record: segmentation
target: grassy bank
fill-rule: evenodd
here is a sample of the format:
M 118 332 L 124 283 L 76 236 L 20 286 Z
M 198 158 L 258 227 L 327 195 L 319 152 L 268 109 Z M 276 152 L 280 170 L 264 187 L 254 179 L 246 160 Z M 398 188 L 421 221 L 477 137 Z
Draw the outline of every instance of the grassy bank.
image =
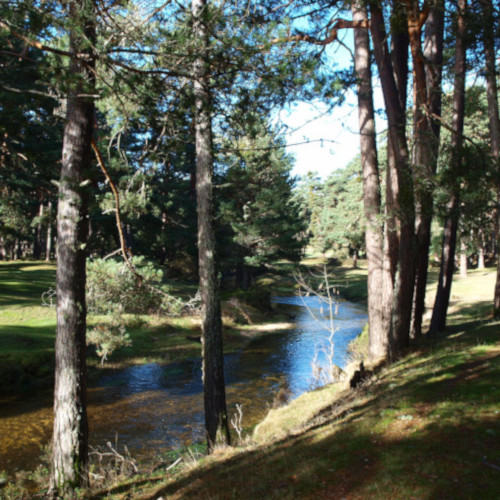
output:
M 271 411 L 266 420 L 258 426 L 245 446 L 224 449 L 195 463 L 185 457 L 185 465 L 173 470 L 133 479 L 126 485 L 103 491 L 95 497 L 152 499 L 162 496 L 166 498 L 337 498 L 360 499 L 413 498 L 496 499 L 500 490 L 500 386 L 500 323 L 489 316 L 494 279 L 494 271 L 474 271 L 465 279 L 457 279 L 453 287 L 448 330 L 438 337 L 421 340 L 409 356 L 380 370 L 361 388 L 352 391 L 345 386 L 329 386 L 302 396 L 286 407 Z
M 0 393 L 15 392 L 50 387 L 53 381 L 54 347 L 56 321 L 55 308 L 42 306 L 42 294 L 51 288 L 55 288 L 55 264 L 35 262 L 1 262 L 0 267 Z M 127 365 L 149 362 L 166 362 L 200 356 L 200 321 L 195 315 L 184 315 L 177 317 L 142 315 L 128 315 L 126 325 L 133 345 L 123 347 L 112 354 L 103 368 L 119 368 Z M 265 332 L 279 331 L 290 327 L 287 317 L 259 305 L 265 300 L 265 296 L 250 297 L 248 292 L 235 295 L 228 290 L 224 293 L 223 310 L 224 335 L 226 353 L 239 348 L 247 337 Z M 185 299 L 196 293 L 196 284 L 172 280 L 169 284 L 172 293 Z M 91 346 L 88 359 L 89 373 L 91 380 L 99 375 L 101 370 L 100 361 Z M 88 321 L 89 327 L 107 319 L 89 316 Z

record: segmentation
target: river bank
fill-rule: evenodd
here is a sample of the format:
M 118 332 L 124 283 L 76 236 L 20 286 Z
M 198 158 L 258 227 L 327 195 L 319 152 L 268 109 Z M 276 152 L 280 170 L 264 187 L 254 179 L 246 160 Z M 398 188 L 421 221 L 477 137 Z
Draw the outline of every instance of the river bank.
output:
M 42 305 L 44 292 L 55 287 L 55 263 L 49 263 L 16 261 L 12 262 L 0 262 L 0 394 L 8 395 L 50 390 L 53 384 L 54 346 L 56 323 L 55 308 Z M 105 372 L 139 364 L 154 363 L 165 363 L 198 357 L 200 353 L 200 323 L 196 313 L 178 316 L 126 315 L 126 328 L 131 340 L 131 345 L 123 347 L 113 353 L 103 366 L 93 348 L 89 346 L 87 363 L 90 385 Z M 278 274 L 260 278 L 256 288 L 249 291 L 222 290 L 223 333 L 225 353 L 236 352 L 249 338 L 259 335 L 285 331 L 293 325 L 289 316 L 274 309 L 270 302 L 271 295 L 294 295 L 297 284 L 292 276 L 293 268 L 284 263 Z M 356 302 L 366 300 L 366 270 L 337 266 L 331 266 L 343 295 Z M 185 300 L 196 293 L 196 284 L 182 281 L 168 281 L 173 294 Z M 301 264 L 305 269 L 324 263 L 325 259 L 308 259 Z M 88 327 L 106 321 L 105 317 L 89 316 Z
M 285 407 L 272 411 L 259 427 L 237 447 L 220 449 L 211 457 L 200 457 L 196 463 L 185 454 L 173 469 L 167 470 L 174 458 L 161 470 L 148 473 L 96 492 L 91 498 L 124 498 L 128 495 L 134 499 L 227 498 L 229 494 L 240 499 L 267 498 L 290 498 L 403 499 L 412 498 L 497 499 L 499 487 L 500 412 L 498 382 L 500 375 L 500 322 L 491 318 L 491 301 L 495 275 L 494 270 L 472 271 L 466 279 L 455 279 L 452 292 L 452 306 L 446 333 L 434 338 L 421 340 L 409 356 L 378 371 L 366 384 L 355 390 L 332 385 L 304 394 Z M 431 282 L 428 291 L 432 298 L 433 286 Z
M 175 448 L 204 440 L 199 334 L 199 324 L 196 318 L 149 318 L 148 322 L 136 316 L 132 318 L 140 336 L 133 338 L 133 349 L 123 348 L 101 367 L 96 358 L 90 360 L 92 376 L 89 387 L 89 418 L 93 445 L 97 446 L 114 439 L 115 432 L 120 436 L 120 445 L 126 444 L 138 459 L 150 461 L 152 451 L 155 456 Z M 245 407 L 244 427 L 253 428 L 267 414 L 277 394 L 285 388 L 289 397 L 295 397 L 318 383 L 313 379 L 311 365 L 318 343 L 323 337 L 322 326 L 311 320 L 300 298 L 278 298 L 261 310 L 249 304 L 248 292 L 241 292 L 225 299 L 224 315 L 226 344 L 225 363 L 228 405 L 231 414 L 237 404 Z M 3 418 L 0 423 L 1 447 L 4 451 L 3 467 L 11 472 L 35 468 L 38 461 L 39 447 L 49 442 L 52 424 L 51 390 L 35 395 L 26 393 L 15 398 L 3 398 L 0 402 Z M 339 308 L 337 320 L 343 334 L 336 347 L 336 363 L 341 364 L 349 343 L 361 330 L 366 320 L 363 308 L 342 302 Z M 275 282 L 275 290 L 288 292 L 289 283 Z M 314 310 L 319 308 L 312 297 L 305 299 Z M 35 271 L 36 267 L 22 264 L 24 272 Z M 23 307 L 24 311 L 41 307 L 35 304 Z M 184 347 L 187 341 L 194 353 Z M 145 349 L 145 357 L 136 355 Z M 42 312 L 54 312 L 45 308 Z

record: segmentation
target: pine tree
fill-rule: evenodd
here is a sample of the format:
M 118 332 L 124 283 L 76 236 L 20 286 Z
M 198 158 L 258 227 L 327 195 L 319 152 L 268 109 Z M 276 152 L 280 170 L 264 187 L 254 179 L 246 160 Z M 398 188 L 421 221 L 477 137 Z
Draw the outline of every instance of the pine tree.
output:
M 95 83 L 93 49 L 95 38 L 94 5 L 92 1 L 80 0 L 69 5 L 68 18 L 70 25 L 70 50 L 73 55 L 70 72 L 72 80 L 69 84 L 60 181 L 57 227 L 58 247 L 57 276 L 57 328 L 55 352 L 56 357 L 54 404 L 54 426 L 52 452 L 51 496 L 74 497 L 76 489 L 85 486 L 88 481 L 88 433 L 86 387 L 86 310 L 85 299 L 86 261 L 88 229 L 86 184 L 89 178 L 92 153 L 91 146 L 95 115 L 93 98 L 85 96 L 93 95 Z
M 205 414 L 205 422 L 208 451 L 212 451 L 218 438 L 229 444 L 230 440 L 227 413 L 223 364 L 222 329 L 220 304 L 215 257 L 214 211 L 213 196 L 213 156 L 210 73 L 206 52 L 209 44 L 209 34 L 208 27 L 209 11 L 206 0 L 192 0 L 193 33 L 197 43 L 197 53 L 193 64 L 195 111 L 196 164 L 196 190 L 197 194 L 199 283 L 202 305 L 201 315 L 202 319 L 202 356 Z

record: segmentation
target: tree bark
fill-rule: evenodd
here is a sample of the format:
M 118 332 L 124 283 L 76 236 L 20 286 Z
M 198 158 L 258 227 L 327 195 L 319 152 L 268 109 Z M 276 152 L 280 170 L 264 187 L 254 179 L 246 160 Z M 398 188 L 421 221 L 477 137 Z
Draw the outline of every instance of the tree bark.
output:
M 64 132 L 57 223 L 58 245 L 57 280 L 57 330 L 55 350 L 56 361 L 55 372 L 54 417 L 51 482 L 51 495 L 70 499 L 76 496 L 76 489 L 85 486 L 88 481 L 88 429 L 86 405 L 86 315 L 85 292 L 86 268 L 85 264 L 88 222 L 87 217 L 87 196 L 82 183 L 89 173 L 91 162 L 91 142 L 94 120 L 94 104 L 92 98 L 82 98 L 79 94 L 92 94 L 95 85 L 92 61 L 83 62 L 75 58 L 72 62 L 71 73 L 74 79 L 68 98 L 66 120 Z M 93 3 L 85 0 L 70 3 L 70 18 L 74 24 L 70 33 L 70 50 L 74 53 L 93 53 L 89 45 L 95 38 L 93 15 Z
M 21 258 L 22 251 L 22 247 L 21 242 L 19 238 L 16 238 L 15 241 L 14 254 L 14 256 L 13 260 L 17 260 Z
M 478 261 L 477 268 L 480 269 L 485 269 L 485 241 L 484 232 L 481 228 L 478 232 Z
M 455 55 L 455 74 L 453 100 L 452 134 L 450 142 L 451 155 L 450 166 L 451 171 L 449 176 L 451 193 L 446 215 L 445 224 L 439 280 L 430 326 L 430 333 L 435 333 L 444 329 L 446 325 L 446 316 L 450 297 L 452 280 L 455 263 L 456 240 L 459 216 L 460 192 L 460 183 L 459 178 L 462 160 L 463 127 L 464 123 L 465 103 L 466 50 L 465 41 L 466 31 L 465 16 L 467 5 L 466 0 L 458 0 L 458 22 Z
M 209 43 L 206 23 L 207 13 L 207 0 L 192 0 L 193 29 L 198 51 L 193 70 L 194 76 L 194 92 L 196 112 L 195 123 L 196 149 L 196 180 L 198 227 L 198 241 L 200 288 L 202 303 L 202 337 L 205 422 L 208 451 L 212 451 L 218 438 L 229 444 L 230 440 L 226 405 L 223 360 L 221 313 L 215 259 L 215 239 L 213 223 L 213 172 L 212 139 L 210 73 L 207 51 Z
M 44 214 L 45 208 L 42 200 L 40 204 L 39 210 L 39 214 L 40 220 L 37 226 L 37 237 L 38 243 L 37 241 L 38 251 L 39 255 L 38 255 L 37 259 L 41 259 L 43 250 L 42 249 L 44 245 L 43 227 L 42 220 Z
M 442 0 L 436 0 L 430 10 L 425 26 L 424 56 L 425 60 L 426 102 L 419 105 L 426 104 L 429 114 L 420 112 L 414 119 L 419 120 L 425 120 L 426 130 L 419 134 L 416 143 L 416 163 L 421 165 L 421 179 L 416 190 L 417 207 L 416 228 L 419 252 L 417 263 L 413 320 L 411 331 L 411 337 L 416 338 L 422 334 L 422 319 L 425 308 L 425 298 L 427 282 L 431 227 L 433 212 L 433 189 L 438 157 L 440 136 L 440 121 L 431 116 L 441 116 L 442 88 L 443 37 L 444 33 L 444 6 Z
M 48 263 L 50 261 L 52 250 L 52 201 L 49 201 L 47 210 L 48 210 L 47 232 L 46 237 L 46 252 L 45 259 Z
M 377 154 L 373 99 L 369 34 L 366 28 L 355 28 L 354 33 L 355 57 L 355 68 L 357 80 L 359 125 L 360 131 L 360 141 L 363 181 L 363 189 L 364 211 L 367 222 L 365 237 L 368 266 L 368 308 L 369 330 L 369 344 L 370 356 L 374 359 L 387 359 L 389 349 L 388 329 L 384 323 L 383 310 L 383 238 L 381 216 L 381 206 L 380 183 Z M 355 0 L 352 4 L 353 21 L 361 21 L 367 19 L 366 9 L 359 0 Z
M 395 67 L 401 64 L 393 64 L 388 48 L 383 13 L 378 4 L 372 3 L 370 7 L 371 11 L 371 20 L 370 27 L 374 48 L 375 57 L 380 77 L 389 126 L 389 138 L 394 154 L 397 178 L 400 227 L 400 236 L 398 260 L 398 266 L 395 279 L 391 329 L 391 356 L 396 357 L 400 355 L 409 344 L 409 332 L 413 299 L 414 279 L 414 223 L 415 219 L 413 183 L 410 165 L 405 128 L 405 115 L 402 107 L 394 73 Z
M 398 176 L 395 151 L 390 139 L 387 144 L 387 159 L 384 238 L 383 311 L 384 325 L 390 335 L 391 334 L 392 318 L 394 303 L 394 290 L 400 250 L 401 225 L 398 216 L 400 214 Z M 406 13 L 402 4 L 394 4 L 392 14 L 393 18 L 399 20 L 395 23 L 400 29 L 395 29 L 391 37 L 391 62 L 400 106 L 402 110 L 406 109 L 408 80 L 408 54 L 409 40 L 406 27 L 407 21 Z M 406 117 L 403 112 L 401 127 L 406 127 Z
M 483 9 L 483 42 L 485 54 L 486 66 L 486 85 L 488 108 L 490 131 L 490 141 L 492 157 L 496 167 L 495 170 L 497 174 L 497 206 L 496 211 L 497 227 L 500 227 L 500 124 L 498 100 L 496 74 L 496 64 L 494 38 L 495 28 L 494 23 L 495 17 L 492 2 L 491 0 L 481 0 L 481 4 Z M 497 272 L 494 296 L 494 314 L 495 318 L 500 318 L 500 258 L 499 254 L 500 244 L 500 231 L 497 231 L 496 249 L 497 259 Z

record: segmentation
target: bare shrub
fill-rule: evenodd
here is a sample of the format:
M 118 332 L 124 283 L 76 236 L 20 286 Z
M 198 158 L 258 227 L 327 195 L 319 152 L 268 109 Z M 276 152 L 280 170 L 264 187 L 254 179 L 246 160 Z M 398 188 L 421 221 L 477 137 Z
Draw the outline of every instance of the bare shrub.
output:
M 306 280 L 300 272 L 294 277 L 299 285 L 299 292 L 304 304 L 310 315 L 323 329 L 329 333 L 328 337 L 323 342 L 315 347 L 315 353 L 311 365 L 313 377 L 312 387 L 317 387 L 338 381 L 345 376 L 343 370 L 334 363 L 335 355 L 335 344 L 334 339 L 337 329 L 334 322 L 338 312 L 338 305 L 339 291 L 337 286 L 333 285 L 328 275 L 326 266 L 323 266 L 323 270 L 321 274 L 311 273 L 310 280 Z M 314 296 L 320 302 L 320 315 L 316 314 L 312 308 L 307 304 L 305 297 Z
M 242 433 L 243 429 L 242 425 L 243 411 L 243 405 L 237 403 L 235 406 L 237 411 L 233 414 L 233 418 L 231 420 L 231 424 L 238 436 L 238 440 L 241 445 L 242 441 Z
M 132 458 L 126 444 L 124 447 L 123 453 L 119 453 L 118 448 L 118 435 L 116 435 L 114 446 L 111 442 L 107 442 L 105 447 L 97 448 L 91 448 L 89 455 L 91 461 L 89 467 L 89 474 L 94 487 L 102 487 L 113 483 L 120 479 L 129 478 L 139 473 L 136 461 Z

